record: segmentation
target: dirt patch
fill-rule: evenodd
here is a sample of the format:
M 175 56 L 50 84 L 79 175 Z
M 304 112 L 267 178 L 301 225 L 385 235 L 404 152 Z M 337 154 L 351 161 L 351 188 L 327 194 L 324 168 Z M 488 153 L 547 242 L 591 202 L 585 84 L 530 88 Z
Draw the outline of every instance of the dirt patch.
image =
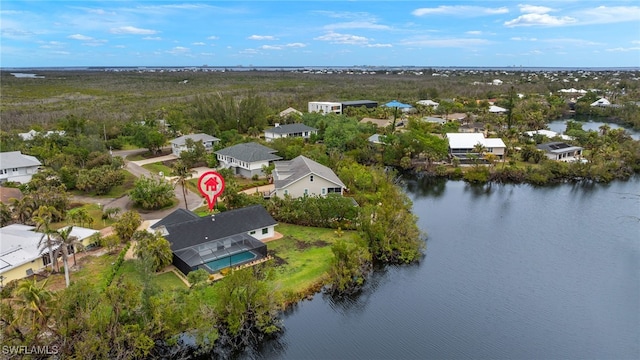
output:
M 313 242 L 312 245 L 316 247 L 324 247 L 329 245 L 329 243 L 325 241 L 321 240 L 317 240 Z
M 313 246 L 311 245 L 313 244 L 309 243 L 303 241 L 297 240 L 296 239 L 295 244 L 296 249 L 300 250 L 304 250 L 309 248 Z
M 268 250 L 268 254 L 272 259 L 273 262 L 276 267 L 286 265 L 288 262 L 284 259 L 278 256 L 276 252 L 272 250 Z

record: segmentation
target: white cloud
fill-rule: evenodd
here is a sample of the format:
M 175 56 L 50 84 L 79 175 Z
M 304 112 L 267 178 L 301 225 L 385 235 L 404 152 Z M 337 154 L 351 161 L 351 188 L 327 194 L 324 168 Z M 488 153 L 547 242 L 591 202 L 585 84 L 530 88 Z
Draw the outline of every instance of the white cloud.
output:
M 147 37 L 143 37 L 142 40 L 159 41 L 163 39 L 161 37 L 157 37 L 145 36 Z
M 252 35 L 247 38 L 247 39 L 252 40 L 276 40 L 278 39 L 273 36 L 267 35 Z
M 217 36 L 211 36 L 207 37 L 207 40 L 217 40 L 220 38 Z
M 102 46 L 109 41 L 105 40 L 102 40 L 92 39 L 92 40 L 88 42 L 82 43 L 83 46 L 89 46 L 93 47 Z
M 480 35 L 483 33 L 480 31 L 475 30 L 473 31 L 467 31 L 466 34 L 473 35 Z
M 348 22 L 332 24 L 326 25 L 324 28 L 328 30 L 345 29 L 358 29 L 381 30 L 390 30 L 391 27 L 373 22 L 369 21 L 351 21 L 353 22 Z
M 302 43 L 290 43 L 285 45 L 286 47 L 295 48 L 302 48 L 307 46 L 306 44 Z
M 488 15 L 504 14 L 509 12 L 508 8 L 504 7 L 496 8 L 491 8 L 475 6 L 458 5 L 454 6 L 449 6 L 444 5 L 434 8 L 421 8 L 415 9 L 411 14 L 415 16 L 438 15 L 451 15 L 463 17 L 472 17 Z
M 368 38 L 360 36 L 347 34 L 342 34 L 334 32 L 330 32 L 326 34 L 315 38 L 313 40 L 327 41 L 334 44 L 342 44 L 361 45 L 365 45 L 369 42 Z
M 548 14 L 529 13 L 529 14 L 521 15 L 515 19 L 505 22 L 504 26 L 508 27 L 527 26 L 560 26 L 573 24 L 577 22 L 575 18 L 567 16 L 559 17 L 552 16 Z
M 177 46 L 167 51 L 167 53 L 174 54 L 172 55 L 177 55 L 186 54 L 190 52 L 190 49 L 185 47 L 179 46 Z
M 193 43 L 192 44 L 192 45 L 197 46 L 203 46 L 207 45 L 203 42 L 195 42 Z
M 536 41 L 539 39 L 535 38 L 519 37 L 513 37 L 509 39 L 515 41 Z
M 68 37 L 68 38 L 76 40 L 86 41 L 93 40 L 93 38 L 85 35 L 79 34 L 74 34 L 69 36 Z
M 631 47 L 627 48 L 619 47 L 618 48 L 614 48 L 606 49 L 606 51 L 613 52 L 621 52 L 636 51 L 640 51 L 640 47 Z
M 553 10 L 553 9 L 547 7 L 541 6 L 529 5 L 519 4 L 518 7 L 519 7 L 521 12 L 524 13 L 530 13 L 543 14 L 554 11 Z
M 313 11 L 312 13 L 332 18 L 353 19 L 363 19 L 367 18 L 368 19 L 372 18 L 372 15 L 366 12 L 350 12 L 328 11 L 320 10 L 318 11 Z
M 283 48 L 280 46 L 268 45 L 264 45 L 259 48 L 266 50 L 280 50 Z
M 51 53 L 58 55 L 70 55 L 71 53 L 67 51 L 52 51 Z
M 112 28 L 111 27 L 110 32 L 114 34 L 122 34 L 143 35 L 152 35 L 157 33 L 158 32 L 154 30 L 138 28 L 133 26 L 123 26 L 121 27 L 116 28 Z
M 367 44 L 366 47 L 373 48 L 389 48 L 393 46 L 390 44 L 385 44 L 377 43 L 375 44 Z
M 614 7 L 600 6 L 595 8 L 582 10 L 576 13 L 575 16 L 579 16 L 581 20 L 580 23 L 584 25 L 601 24 L 616 23 L 633 21 L 637 22 L 640 17 L 640 6 L 620 6 Z

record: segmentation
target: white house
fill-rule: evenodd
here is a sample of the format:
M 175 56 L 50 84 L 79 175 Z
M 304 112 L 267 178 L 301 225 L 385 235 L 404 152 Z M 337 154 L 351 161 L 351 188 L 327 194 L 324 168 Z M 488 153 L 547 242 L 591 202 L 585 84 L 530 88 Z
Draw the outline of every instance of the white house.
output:
M 303 196 L 309 196 L 313 195 L 324 196 L 328 194 L 334 193 L 342 195 L 346 187 L 333 171 L 329 168 L 301 155 L 289 161 L 281 161 L 275 162 L 275 168 L 273 173 L 275 189 L 275 195 L 282 197 L 288 195 L 295 198 Z
M 507 111 L 507 109 L 494 105 L 490 105 L 489 109 L 487 110 L 491 113 L 506 113 Z
M 590 104 L 591 107 L 606 107 L 611 105 L 611 102 L 605 98 L 601 98 L 596 101 Z
M 536 135 L 540 135 L 548 137 L 550 139 L 554 139 L 552 138 L 558 137 L 562 138 L 564 140 L 573 140 L 573 137 L 555 132 L 550 130 L 543 129 L 539 129 L 541 130 L 527 131 L 524 133 L 530 137 L 532 137 Z
M 548 143 L 540 144 L 536 146 L 539 150 L 544 150 L 546 157 L 552 160 L 563 161 L 567 162 L 576 161 L 580 159 L 582 155 L 583 147 L 574 146 L 567 144 L 563 142 L 552 142 Z
M 436 109 L 439 105 L 440 104 L 436 102 L 428 99 L 426 100 L 420 100 L 415 103 L 417 104 L 430 107 L 434 109 Z
M 338 114 L 342 114 L 342 103 L 338 102 L 308 102 L 308 113 L 316 112 L 324 114 L 333 113 Z
M 211 152 L 216 144 L 219 143 L 220 139 L 204 133 L 195 134 L 185 135 L 177 138 L 170 141 L 172 149 L 172 153 L 178 157 L 182 151 L 188 150 L 186 144 L 187 139 L 191 139 L 195 142 L 202 141 L 206 151 Z
M 449 147 L 450 153 L 453 157 L 466 158 L 468 154 L 475 154 L 474 148 L 478 143 L 484 147 L 486 153 L 490 153 L 502 158 L 504 155 L 506 147 L 505 143 L 499 138 L 485 138 L 483 133 L 447 133 L 446 136 L 449 142 Z
M 21 140 L 27 141 L 31 140 L 35 137 L 40 134 L 42 134 L 42 136 L 47 137 L 53 135 L 65 136 L 65 131 L 49 131 L 42 133 L 37 131 L 33 129 L 32 128 L 29 132 L 23 133 L 18 133 L 18 135 L 23 139 Z
M 19 151 L 13 151 L 11 152 L 4 152 L 0 153 L 0 183 L 8 181 L 14 182 L 25 183 L 31 182 L 32 175 L 36 173 L 42 164 L 38 159 L 33 156 L 23 154 Z
M 0 228 L 0 274 L 5 285 L 9 281 L 20 279 L 34 274 L 44 269 L 50 262 L 49 253 L 47 249 L 38 246 L 44 234 L 36 231 L 34 226 L 18 224 L 13 224 Z M 77 237 L 86 247 L 93 240 L 92 235 L 100 231 L 74 226 L 70 235 Z M 76 250 L 73 248 L 69 248 L 71 252 Z
M 502 85 L 503 83 L 503 81 L 499 79 L 494 79 L 491 84 L 494 85 Z
M 265 136 L 265 140 L 269 142 L 274 139 L 290 137 L 301 137 L 307 139 L 313 134 L 317 134 L 318 129 L 311 127 L 301 123 L 281 125 L 276 122 L 275 127 L 265 130 L 264 134 Z
M 300 116 L 304 115 L 302 114 L 303 113 L 292 107 L 290 107 L 280 112 L 279 115 L 281 117 L 286 117 L 293 114 Z
M 236 175 L 238 175 L 250 178 L 255 175 L 264 176 L 262 166 L 268 166 L 274 161 L 282 159 L 283 158 L 274 154 L 278 151 L 254 142 L 249 143 L 244 143 L 231 146 L 214 152 L 222 168 L 233 168 Z

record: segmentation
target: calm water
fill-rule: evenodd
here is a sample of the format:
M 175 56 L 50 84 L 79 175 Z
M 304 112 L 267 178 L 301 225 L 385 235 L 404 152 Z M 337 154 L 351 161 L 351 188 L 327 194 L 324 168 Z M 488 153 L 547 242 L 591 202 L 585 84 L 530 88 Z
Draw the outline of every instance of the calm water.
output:
M 598 120 L 587 120 L 585 121 L 581 121 L 583 130 L 587 131 L 591 130 L 595 131 L 599 131 L 599 129 L 602 125 L 606 124 L 612 129 L 616 129 L 623 128 L 629 133 L 632 138 L 636 140 L 640 140 L 640 131 L 637 131 L 630 128 L 626 128 L 620 125 L 614 123 L 597 121 Z M 548 124 L 549 129 L 555 132 L 560 133 L 566 133 L 566 124 L 567 120 L 565 119 L 563 120 L 557 120 L 553 121 Z
M 284 318 L 285 331 L 278 339 L 268 343 L 258 352 L 246 354 L 247 358 L 274 359 L 463 359 L 467 358 L 516 359 L 640 359 L 640 196 L 640 178 L 632 181 L 593 186 L 565 185 L 538 189 L 527 185 L 504 185 L 476 188 L 461 182 L 429 182 L 408 181 L 407 190 L 412 198 L 420 227 L 429 233 L 427 256 L 419 265 L 388 269 L 375 275 L 362 295 L 350 301 L 334 302 L 322 295 L 302 303 Z

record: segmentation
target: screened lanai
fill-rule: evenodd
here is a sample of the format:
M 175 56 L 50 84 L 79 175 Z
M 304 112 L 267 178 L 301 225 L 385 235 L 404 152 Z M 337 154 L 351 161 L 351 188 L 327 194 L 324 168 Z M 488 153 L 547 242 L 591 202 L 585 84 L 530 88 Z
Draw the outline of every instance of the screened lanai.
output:
M 174 251 L 174 263 L 182 272 L 186 274 L 193 270 L 204 269 L 210 273 L 215 273 L 225 268 L 244 264 L 256 260 L 261 259 L 267 256 L 267 246 L 263 243 L 255 238 L 247 234 L 237 234 L 223 238 L 210 241 L 206 241 L 200 244 Z

